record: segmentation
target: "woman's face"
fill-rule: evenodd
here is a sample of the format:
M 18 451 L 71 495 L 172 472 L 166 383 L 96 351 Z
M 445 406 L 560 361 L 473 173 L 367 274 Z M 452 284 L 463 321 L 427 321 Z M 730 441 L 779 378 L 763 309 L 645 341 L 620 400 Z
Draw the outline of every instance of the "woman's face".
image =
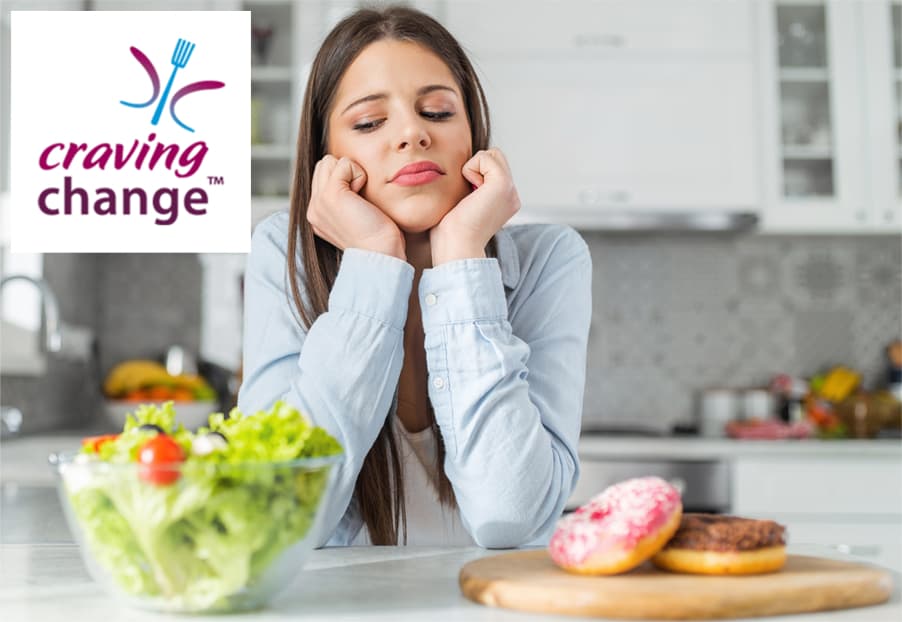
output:
M 416 233 L 432 229 L 471 189 L 461 172 L 463 165 L 472 155 L 470 128 L 462 96 L 450 70 L 442 60 L 430 50 L 416 43 L 384 39 L 368 45 L 350 65 L 341 79 L 328 118 L 327 147 L 330 154 L 355 160 L 367 173 L 367 182 L 359 194 L 379 208 L 405 232 Z M 438 166 L 440 173 L 396 177 L 396 173 L 407 165 L 426 161 Z

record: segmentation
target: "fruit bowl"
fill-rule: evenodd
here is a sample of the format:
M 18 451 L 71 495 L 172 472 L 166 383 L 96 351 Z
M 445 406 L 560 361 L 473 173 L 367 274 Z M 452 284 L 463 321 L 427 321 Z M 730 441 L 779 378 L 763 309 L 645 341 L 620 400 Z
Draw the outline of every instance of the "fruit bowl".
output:
M 126 415 L 131 412 L 142 402 L 160 406 L 169 400 L 177 404 L 179 421 L 189 429 L 194 429 L 206 423 L 208 415 L 218 409 L 217 393 L 205 378 L 197 374 L 170 374 L 164 366 L 153 360 L 132 359 L 119 363 L 108 373 L 102 387 L 102 392 L 105 397 L 104 412 L 108 420 L 118 427 L 123 425 Z
M 209 415 L 218 409 L 218 403 L 214 401 L 193 401 L 189 402 L 174 402 L 176 411 L 176 421 L 189 429 L 194 430 L 201 426 L 206 425 Z M 138 402 L 122 400 L 108 400 L 104 401 L 104 412 L 106 419 L 118 429 L 122 428 L 129 413 L 133 413 L 139 406 Z M 145 401 L 141 404 L 150 404 L 161 408 L 166 401 Z

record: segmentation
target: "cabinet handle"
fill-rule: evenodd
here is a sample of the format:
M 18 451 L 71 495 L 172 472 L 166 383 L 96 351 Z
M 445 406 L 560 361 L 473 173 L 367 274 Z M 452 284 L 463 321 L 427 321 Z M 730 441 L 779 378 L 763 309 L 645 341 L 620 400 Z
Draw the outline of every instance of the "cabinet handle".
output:
M 860 545 L 838 544 L 830 547 L 842 553 L 858 556 L 865 556 L 872 557 L 879 556 L 881 552 L 881 547 L 877 545 Z
M 626 40 L 622 35 L 605 33 L 588 33 L 575 35 L 573 39 L 574 46 L 578 48 L 593 47 L 619 48 L 624 47 Z
M 686 480 L 680 477 L 674 477 L 667 480 L 681 495 L 685 494 L 687 487 Z
M 606 201 L 613 203 L 625 203 L 629 202 L 631 196 L 629 192 L 625 190 L 616 190 L 611 192 L 605 193 L 599 190 L 585 189 L 579 191 L 578 196 L 579 202 L 584 205 L 591 204 L 596 205 Z

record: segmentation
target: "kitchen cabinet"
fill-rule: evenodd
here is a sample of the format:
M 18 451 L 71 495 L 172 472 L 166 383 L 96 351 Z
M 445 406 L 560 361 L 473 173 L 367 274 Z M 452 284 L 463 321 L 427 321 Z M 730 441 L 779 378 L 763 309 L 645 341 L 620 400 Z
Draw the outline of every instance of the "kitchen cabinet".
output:
M 732 512 L 742 516 L 773 519 L 787 526 L 789 543 L 826 545 L 839 551 L 852 554 L 902 572 L 902 464 L 896 457 L 794 457 L 784 454 L 768 456 L 739 456 L 733 463 L 731 491 L 733 495 Z
M 876 220 L 896 225 L 896 231 L 902 230 L 902 0 L 891 2 L 863 2 L 861 8 L 863 31 L 874 36 L 865 36 L 863 49 L 864 61 L 861 66 L 866 77 L 867 121 L 865 136 L 872 146 L 873 157 L 868 161 L 871 176 L 868 188 L 872 193 L 870 198 L 874 203 Z
M 523 206 L 520 214 L 540 220 L 557 220 L 588 226 L 599 211 L 752 211 L 759 203 L 757 124 L 754 91 L 754 49 L 751 3 L 743 0 L 674 2 L 659 0 L 612 0 L 559 4 L 544 2 L 447 2 L 444 23 L 461 42 L 481 77 L 492 119 L 492 141 L 508 156 Z
M 91 4 L 91 10 L 102 11 L 122 11 L 127 10 L 150 11 L 199 10 L 205 10 L 211 8 L 216 0 L 98 0 L 94 0 Z M 86 4 L 81 1 L 80 5 Z
M 884 0 L 768 0 L 756 4 L 761 57 L 760 68 L 761 117 L 765 130 L 762 150 L 764 190 L 763 232 L 771 233 L 902 233 L 902 202 L 900 196 L 899 100 L 902 96 L 899 66 L 899 1 Z
M 677 2 L 670 0 L 570 0 L 566 4 L 544 1 L 522 2 L 514 0 L 502 0 L 488 3 L 475 0 L 448 0 L 443 24 L 457 37 L 468 52 L 483 57 L 507 56 L 544 58 L 550 56 L 569 58 L 585 53 L 599 53 L 629 56 L 634 53 L 651 54 L 707 54 L 716 52 L 741 54 L 747 52 L 751 43 L 747 14 L 749 7 L 745 0 L 696 0 Z

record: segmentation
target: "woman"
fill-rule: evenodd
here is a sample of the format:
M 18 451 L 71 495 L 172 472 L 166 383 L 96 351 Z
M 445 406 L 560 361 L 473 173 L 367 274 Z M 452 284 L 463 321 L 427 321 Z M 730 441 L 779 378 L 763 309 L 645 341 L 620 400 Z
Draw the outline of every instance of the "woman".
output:
M 290 211 L 275 214 L 256 227 L 245 278 L 244 378 L 238 401 L 242 412 L 254 412 L 284 398 L 334 435 L 347 452 L 325 515 L 320 544 L 475 544 L 495 548 L 546 542 L 578 477 L 577 447 L 584 386 L 586 347 L 591 311 L 591 260 L 583 239 L 569 227 L 545 225 L 502 226 L 520 207 L 504 154 L 490 147 L 486 100 L 472 66 L 454 38 L 430 16 L 408 8 L 392 7 L 382 10 L 360 10 L 339 23 L 326 38 L 312 66 L 303 107 Z

